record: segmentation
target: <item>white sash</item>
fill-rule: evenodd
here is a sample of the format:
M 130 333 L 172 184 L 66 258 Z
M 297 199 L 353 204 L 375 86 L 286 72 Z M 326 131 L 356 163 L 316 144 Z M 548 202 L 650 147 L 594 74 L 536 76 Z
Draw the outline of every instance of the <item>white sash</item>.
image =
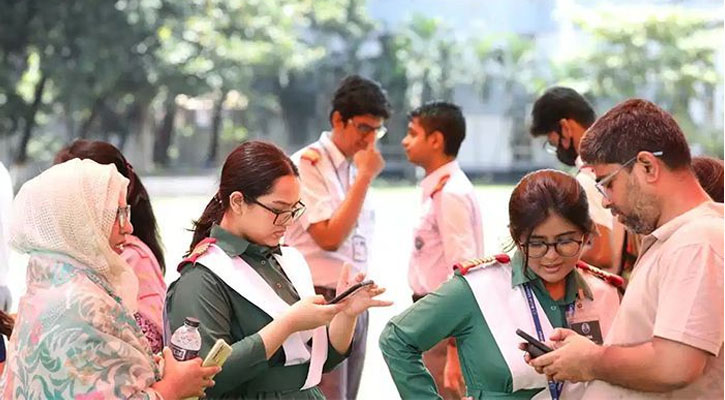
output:
M 545 375 L 539 374 L 523 360 L 524 352 L 518 348 L 519 343 L 525 342 L 514 332 L 520 328 L 536 338 L 536 330 L 522 286 L 512 287 L 512 270 L 511 265 L 492 264 L 492 265 L 472 270 L 464 275 L 472 290 L 480 309 L 512 376 L 512 391 L 544 388 L 531 399 L 550 399 L 550 393 Z M 547 339 L 552 334 L 553 328 L 537 298 L 533 297 L 544 335 Z M 584 385 L 566 382 L 559 399 L 565 399 L 580 398 Z
M 229 257 L 221 248 L 212 244 L 206 252 L 196 260 L 209 269 L 235 291 L 275 320 L 291 306 L 281 299 L 261 276 L 239 256 Z M 316 386 L 320 381 L 323 366 L 327 358 L 328 339 L 326 326 L 322 326 L 312 330 L 296 332 L 289 336 L 282 345 L 286 357 L 285 366 L 296 365 L 310 361 L 310 367 L 302 390 Z M 274 255 L 287 276 L 302 298 L 315 295 L 309 268 L 303 257 L 296 249 L 289 247 L 281 247 L 282 252 L 281 256 Z M 306 344 L 312 337 L 312 347 L 311 352 Z

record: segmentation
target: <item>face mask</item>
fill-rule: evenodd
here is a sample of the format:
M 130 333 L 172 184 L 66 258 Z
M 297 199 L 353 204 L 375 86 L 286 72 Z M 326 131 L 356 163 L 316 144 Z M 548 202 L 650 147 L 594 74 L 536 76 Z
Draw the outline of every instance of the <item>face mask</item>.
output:
M 570 166 L 575 166 L 575 160 L 577 159 L 578 155 L 577 151 L 572 141 L 571 140 L 569 148 L 563 148 L 562 143 L 563 138 L 561 134 L 559 134 L 559 141 L 556 148 L 556 155 L 559 160 L 563 163 Z

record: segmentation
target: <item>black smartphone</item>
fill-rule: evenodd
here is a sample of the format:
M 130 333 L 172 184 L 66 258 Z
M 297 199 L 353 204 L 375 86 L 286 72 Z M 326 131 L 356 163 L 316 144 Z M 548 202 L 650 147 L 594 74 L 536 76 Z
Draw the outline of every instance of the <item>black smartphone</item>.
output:
M 374 284 L 374 281 L 370 280 L 367 280 L 353 285 L 337 296 L 329 301 L 327 304 L 335 304 L 343 300 L 354 293 L 358 290 L 366 286 Z
M 526 351 L 530 354 L 531 358 L 535 358 L 552 351 L 552 349 L 537 339 L 525 332 L 520 329 L 516 329 L 516 334 L 525 340 L 528 344 Z

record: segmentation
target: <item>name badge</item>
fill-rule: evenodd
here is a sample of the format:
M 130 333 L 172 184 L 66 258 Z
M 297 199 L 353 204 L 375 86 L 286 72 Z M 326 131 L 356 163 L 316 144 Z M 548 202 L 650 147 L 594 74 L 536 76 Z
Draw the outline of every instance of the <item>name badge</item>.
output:
M 592 306 L 591 301 L 587 299 L 583 301 L 577 299 L 575 305 L 573 313 L 567 313 L 566 317 L 569 328 L 581 335 L 586 337 L 599 345 L 603 344 L 603 337 L 598 315 Z
M 352 238 L 353 260 L 357 262 L 367 262 L 367 250 L 366 241 L 364 237 L 360 235 L 354 235 Z

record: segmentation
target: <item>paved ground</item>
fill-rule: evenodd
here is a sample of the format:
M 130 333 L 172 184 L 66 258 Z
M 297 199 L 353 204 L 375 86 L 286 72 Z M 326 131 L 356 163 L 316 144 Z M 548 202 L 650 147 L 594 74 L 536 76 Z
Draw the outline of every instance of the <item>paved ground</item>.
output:
M 411 246 L 411 228 L 415 221 L 418 200 L 416 191 L 411 187 L 381 188 L 375 191 L 377 229 L 371 250 L 371 259 L 369 277 L 389 290 L 385 296 L 396 303 L 387 309 L 375 309 L 371 313 L 367 356 L 359 399 L 396 398 L 397 393 L 377 346 L 378 337 L 386 321 L 406 308 L 411 304 L 410 293 L 407 283 L 408 256 Z M 188 247 L 192 234 L 185 229 L 191 228 L 191 219 L 199 216 L 214 190 L 213 178 L 196 179 L 192 182 L 179 179 L 144 179 L 149 188 L 166 250 L 167 263 L 169 270 L 165 278 L 170 284 L 177 276 L 174 266 Z M 512 186 L 482 186 L 476 188 L 484 220 L 484 233 L 486 253 L 493 253 L 507 233 L 507 211 L 508 199 Z M 9 283 L 16 305 L 18 297 L 25 291 L 24 257 L 14 254 L 11 258 L 11 267 Z M 185 193 L 182 197 L 172 193 Z

